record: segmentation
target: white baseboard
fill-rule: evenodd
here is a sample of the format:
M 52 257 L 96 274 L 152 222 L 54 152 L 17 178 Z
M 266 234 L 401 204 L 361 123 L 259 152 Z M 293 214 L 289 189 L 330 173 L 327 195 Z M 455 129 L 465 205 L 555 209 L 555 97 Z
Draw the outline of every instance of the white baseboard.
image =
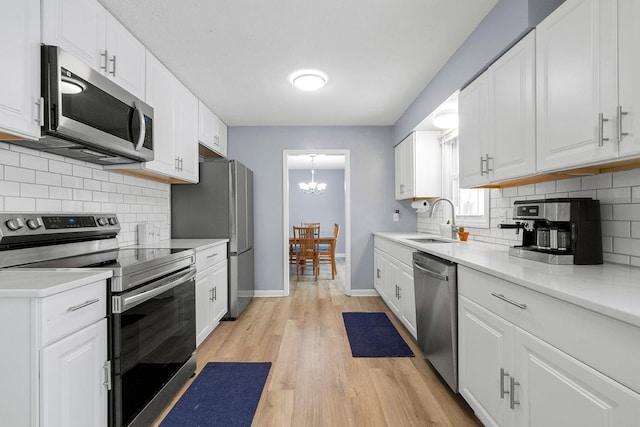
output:
M 378 292 L 374 289 L 351 289 L 351 296 L 362 297 L 366 297 L 379 296 Z
M 284 297 L 284 291 L 282 290 L 256 290 L 254 294 L 254 297 Z

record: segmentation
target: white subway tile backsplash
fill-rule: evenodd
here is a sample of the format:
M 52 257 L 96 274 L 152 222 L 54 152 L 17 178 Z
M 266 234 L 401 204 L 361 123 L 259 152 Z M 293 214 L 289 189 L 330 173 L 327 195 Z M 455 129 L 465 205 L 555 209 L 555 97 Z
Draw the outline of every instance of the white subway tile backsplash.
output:
M 38 170 L 44 171 L 48 171 L 48 160 L 44 158 L 37 156 L 26 154 L 20 154 L 20 167 L 22 168 Z
M 613 172 L 613 187 L 619 187 L 640 186 L 640 169 L 635 169 L 631 170 L 618 172 Z
M 74 189 L 73 192 L 73 198 L 74 200 L 83 201 L 92 201 L 92 192 L 87 190 Z
M 603 189 L 612 187 L 612 173 L 604 173 L 602 174 L 582 177 L 582 190 Z
M 20 186 L 20 197 L 46 198 L 50 197 L 49 196 L 49 187 L 45 185 L 31 184 L 22 183 Z
M 79 201 L 71 200 L 62 200 L 61 203 L 61 210 L 64 212 L 83 212 L 83 202 Z
M 82 189 L 84 183 L 82 178 L 70 176 L 63 175 L 61 178 L 62 186 L 65 187 L 78 189 Z
M 605 189 L 601 189 L 596 191 L 596 197 L 600 202 L 602 204 L 616 204 L 631 203 L 631 187 L 618 187 L 620 188 Z
M 84 179 L 83 182 L 83 189 L 96 191 L 100 191 L 102 188 L 102 183 L 99 181 L 91 179 Z
M 72 200 L 73 198 L 73 191 L 71 188 L 57 187 L 49 187 L 49 197 L 52 199 L 57 199 Z
M 73 165 L 73 175 L 77 177 L 88 178 L 92 178 L 92 170 L 90 167 L 77 165 Z
M 490 190 L 490 229 L 467 227 L 471 239 L 499 244 L 506 246 L 521 244 L 521 235 L 516 235 L 514 231 L 498 229 L 497 224 L 504 222 L 513 222 L 512 215 L 513 203 L 518 200 L 526 200 L 538 198 L 588 197 L 600 200 L 603 238 L 603 255 L 605 262 L 619 263 L 640 266 L 640 168 L 635 170 L 572 178 L 523 186 Z M 438 220 L 427 218 L 425 213 L 418 213 L 417 231 L 438 233 Z
M 5 212 L 31 212 L 35 211 L 35 199 L 31 198 L 15 197 L 5 197 Z
M 36 199 L 36 212 L 43 212 L 54 213 L 62 211 L 62 200 L 44 199 Z
M 95 212 L 100 213 L 102 208 L 102 204 L 98 202 L 84 202 L 82 211 L 85 212 Z
M 93 201 L 98 202 L 109 202 L 109 193 L 98 191 L 94 191 L 93 194 Z
M 20 167 L 20 154 L 16 152 L 11 151 L 7 149 L 0 149 L 0 162 L 4 165 Z
M 570 178 L 568 179 L 564 179 L 556 181 L 556 192 L 566 192 L 577 191 L 581 189 L 581 178 Z
M 109 172 L 107 171 L 95 169 L 92 172 L 92 178 L 95 180 L 104 181 L 108 181 L 109 179 Z
M 73 171 L 73 165 L 70 164 L 63 161 L 53 160 L 49 160 L 49 172 L 59 174 L 72 175 Z
M 36 183 L 38 184 L 54 186 L 62 186 L 62 177 L 58 174 L 47 172 L 40 171 L 36 171 Z
M 0 182 L 0 196 L 20 196 L 20 182 L 0 181 Z
M 13 181 L 27 183 L 35 183 L 35 170 L 23 169 L 19 167 L 9 166 L 5 166 L 4 179 L 8 181 Z

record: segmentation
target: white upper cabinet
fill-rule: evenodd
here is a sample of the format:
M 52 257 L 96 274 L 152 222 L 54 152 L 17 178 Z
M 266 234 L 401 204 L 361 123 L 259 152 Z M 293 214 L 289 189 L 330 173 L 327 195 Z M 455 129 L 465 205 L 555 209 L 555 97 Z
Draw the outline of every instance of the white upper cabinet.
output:
M 488 93 L 487 74 L 482 74 L 461 92 L 458 97 L 459 125 L 459 184 L 461 188 L 469 188 L 489 183 L 489 177 L 486 171 L 486 163 L 489 157 L 488 136 Z
M 532 31 L 493 64 L 466 88 L 459 94 L 460 186 L 466 188 L 483 185 L 493 182 L 534 174 L 536 170 L 535 164 L 535 31 Z
M 0 87 L 0 134 L 2 138 L 9 137 L 5 133 L 19 137 L 35 139 L 40 137 L 40 51 L 40 0 L 25 0 L 14 2 L 4 2 L 0 16 L 0 50 L 5 65 L 0 68 L 0 81 L 4 82 Z
M 640 3 L 636 0 L 618 0 L 618 17 L 619 87 L 619 107 L 617 124 L 619 128 L 615 137 L 619 138 L 619 156 L 639 155 L 640 151 L 640 37 Z
M 47 0 L 42 2 L 42 43 L 59 46 L 85 62 L 97 71 L 103 73 L 136 96 L 144 100 L 145 90 L 145 47 L 95 0 Z
M 420 198 L 437 197 L 441 195 L 441 154 L 438 138 L 439 132 L 423 131 L 418 131 L 412 133 L 394 148 L 395 164 L 395 200 L 402 200 Z
M 227 153 L 227 125 L 221 120 L 203 103 L 199 100 L 199 126 L 198 139 L 201 145 L 205 147 L 207 150 L 212 151 L 221 157 L 226 157 Z
M 197 183 L 199 177 L 198 154 L 198 99 L 183 85 L 176 78 L 174 81 L 174 89 L 176 93 L 174 107 L 175 128 L 173 133 L 174 145 L 174 157 L 176 158 L 177 166 L 175 172 L 176 177 L 187 182 Z
M 617 2 L 596 0 L 568 0 L 537 26 L 537 47 L 536 51 L 537 71 L 537 170 L 546 171 L 604 161 L 615 158 L 618 152 L 616 132 L 617 94 Z

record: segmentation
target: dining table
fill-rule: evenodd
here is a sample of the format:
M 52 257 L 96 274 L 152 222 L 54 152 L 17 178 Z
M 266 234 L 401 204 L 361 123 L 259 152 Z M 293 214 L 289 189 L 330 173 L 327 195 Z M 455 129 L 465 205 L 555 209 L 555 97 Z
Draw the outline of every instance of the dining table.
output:
M 328 235 L 322 236 L 322 235 L 318 237 L 318 245 L 328 245 L 327 251 L 331 257 L 332 277 L 334 277 L 336 272 L 335 253 L 335 247 L 337 239 L 334 235 Z M 292 248 L 294 244 L 294 237 L 290 235 L 289 240 L 289 247 Z

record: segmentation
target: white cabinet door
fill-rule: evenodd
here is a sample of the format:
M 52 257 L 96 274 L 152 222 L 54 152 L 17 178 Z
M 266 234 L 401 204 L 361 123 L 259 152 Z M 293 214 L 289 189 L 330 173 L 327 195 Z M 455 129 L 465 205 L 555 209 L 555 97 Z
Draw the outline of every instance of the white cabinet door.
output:
M 107 401 L 108 393 L 104 384 L 108 370 L 104 367 L 107 360 L 107 321 L 104 319 L 44 348 L 41 352 L 41 402 L 40 425 L 65 427 L 106 426 L 108 418 L 107 413 Z
M 400 317 L 403 323 L 415 339 L 417 338 L 416 321 L 416 313 L 415 292 L 413 271 L 412 267 L 400 262 L 398 272 L 398 285 L 400 289 L 399 294 Z
M 537 26 L 536 66 L 537 104 L 537 171 L 547 171 L 603 161 L 617 156 L 616 126 L 617 86 L 617 32 L 616 28 L 617 2 L 596 0 L 567 0 Z M 599 114 L 608 121 L 599 120 Z
M 5 2 L 0 13 L 0 50 L 3 56 L 4 66 L 0 67 L 0 79 L 3 83 L 0 87 L 0 134 L 5 132 L 13 135 L 35 139 L 40 137 L 39 111 L 40 97 L 40 0 L 24 0 L 17 2 Z
M 388 256 L 386 267 L 386 275 L 384 279 L 385 287 L 385 292 L 387 296 L 387 304 L 392 311 L 398 316 L 400 316 L 400 312 L 399 299 L 400 289 L 398 280 L 400 276 L 400 268 L 399 263 L 394 259 Z
M 213 326 L 215 327 L 228 311 L 228 265 L 226 259 L 225 261 L 217 264 L 211 268 L 212 281 L 213 287 L 213 299 L 212 318 Z
M 636 0 L 618 0 L 618 44 L 619 56 L 618 60 L 619 74 L 619 103 L 621 111 L 628 114 L 618 116 L 620 130 L 619 156 L 637 155 L 640 151 L 640 48 L 640 24 L 640 3 Z M 629 135 L 622 135 L 624 133 Z
M 42 0 L 42 40 L 44 44 L 56 45 L 69 52 L 99 72 L 105 74 L 125 89 L 141 99 L 145 100 L 145 47 L 96 0 Z
M 535 174 L 536 170 L 535 125 L 535 29 L 526 36 L 493 64 L 487 71 L 489 108 L 488 133 L 489 154 L 491 158 L 488 168 L 492 170 L 489 175 L 491 181 L 498 181 Z
M 216 115 L 214 115 L 215 128 L 214 141 L 214 147 L 215 151 L 223 157 L 227 157 L 227 125 Z
M 405 177 L 403 164 L 403 148 L 402 143 L 394 147 L 394 192 L 396 200 L 401 200 L 406 199 L 405 195 L 405 182 L 404 184 Z
M 196 278 L 195 290 L 196 320 L 196 346 L 199 346 L 203 342 L 213 329 L 211 320 L 212 318 L 212 304 L 213 294 L 212 290 L 214 286 L 213 282 L 214 280 L 212 272 L 212 267 L 201 272 L 198 272 Z
M 458 304 L 458 343 L 459 391 L 483 423 L 488 426 L 504 426 L 511 425 L 513 416 L 509 408 L 509 395 L 500 392 L 501 390 L 508 391 L 510 377 L 505 375 L 512 375 L 514 368 L 513 363 L 514 329 L 513 325 L 464 297 L 459 295 Z
M 122 87 L 139 98 L 145 101 L 145 55 L 146 49 L 126 28 L 111 15 L 107 12 L 106 17 L 106 50 L 108 53 L 108 58 L 107 75 Z
M 386 255 L 381 251 L 377 249 L 374 249 L 374 286 L 377 291 L 385 302 L 388 298 L 384 281 L 386 277 L 387 263 Z
M 515 369 L 519 385 L 515 387 L 514 399 L 520 403 L 514 407 L 518 426 L 527 427 L 545 427 L 550 426 L 577 427 L 636 426 L 640 425 L 640 396 L 593 369 L 516 327 L 515 342 Z
M 418 131 L 412 133 L 394 148 L 395 166 L 395 200 L 403 200 L 419 198 L 437 197 L 441 195 L 441 162 L 440 147 L 438 139 L 438 132 L 424 131 Z
M 95 0 L 47 0 L 42 2 L 42 41 L 46 44 L 58 46 L 72 54 L 98 71 L 105 72 L 107 64 L 106 39 L 106 10 Z
M 175 101 L 173 106 L 174 110 L 175 124 L 173 135 L 174 145 L 174 155 L 177 161 L 177 169 L 175 173 L 178 178 L 191 182 L 198 182 L 199 169 L 198 166 L 198 100 L 187 88 L 174 78 Z
M 153 107 L 154 111 L 153 128 L 154 152 L 154 160 L 140 165 L 146 169 L 170 176 L 174 173 L 176 165 L 174 154 L 174 140 L 175 112 L 174 104 L 175 100 L 174 92 L 172 89 L 175 85 L 175 78 L 164 65 L 159 62 L 154 56 L 147 52 L 146 57 L 146 103 Z
M 215 118 L 214 114 L 202 101 L 198 101 L 198 139 L 200 143 L 209 149 L 214 150 L 214 136 Z
M 458 96 L 459 108 L 459 182 L 460 188 L 470 188 L 483 185 L 489 182 L 488 174 L 485 170 L 489 150 L 488 143 L 488 84 L 486 72 L 484 73 L 463 90 Z

